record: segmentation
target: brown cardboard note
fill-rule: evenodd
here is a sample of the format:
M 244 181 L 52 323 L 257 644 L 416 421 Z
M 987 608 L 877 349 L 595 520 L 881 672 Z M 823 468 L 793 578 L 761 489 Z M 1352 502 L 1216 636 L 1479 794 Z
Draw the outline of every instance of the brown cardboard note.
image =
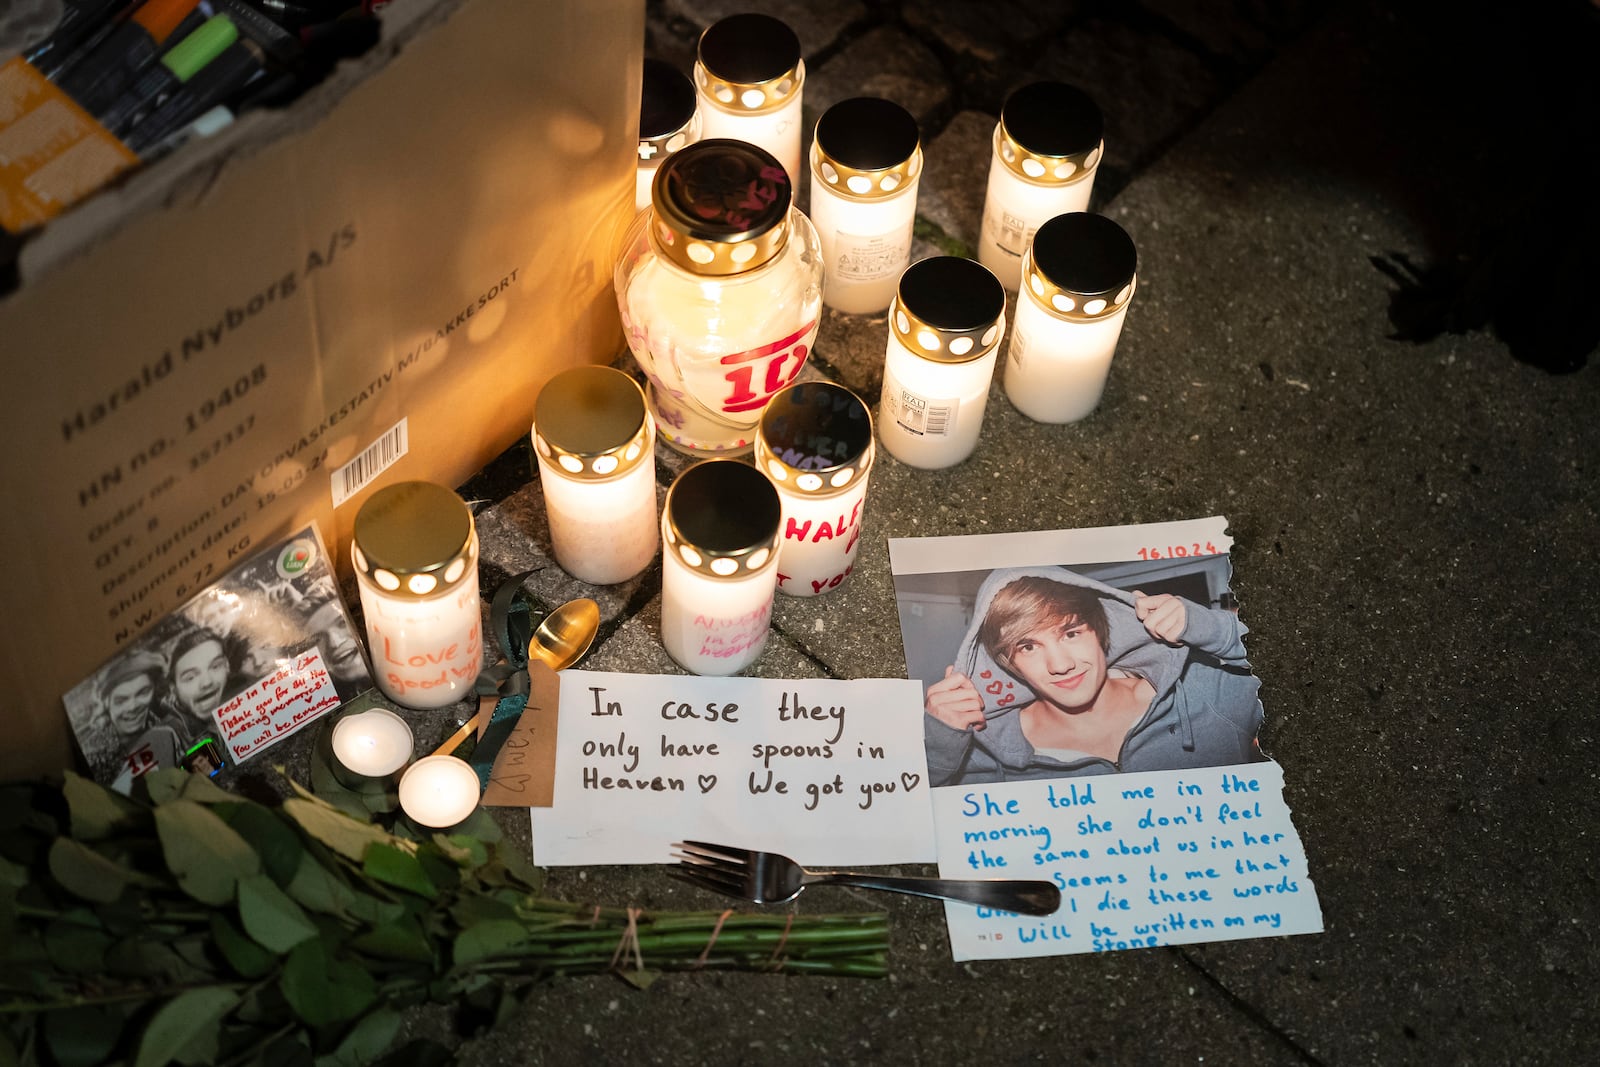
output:
M 507 738 L 494 763 L 489 782 L 481 800 L 482 806 L 551 807 L 553 803 L 560 676 L 546 665 L 535 660 L 528 665 L 531 687 L 527 704 L 511 736 Z

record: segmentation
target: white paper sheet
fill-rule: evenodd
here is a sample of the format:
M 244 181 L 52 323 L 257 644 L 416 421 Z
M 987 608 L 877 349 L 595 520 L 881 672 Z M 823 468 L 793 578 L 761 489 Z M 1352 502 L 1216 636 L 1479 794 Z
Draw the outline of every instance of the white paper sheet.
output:
M 921 685 L 904 679 L 778 680 L 566 671 L 562 672 L 554 806 L 531 809 L 535 861 L 541 865 L 671 863 L 671 843 L 688 839 L 782 852 L 807 865 L 856 866 L 933 861 L 935 853 L 921 722 Z

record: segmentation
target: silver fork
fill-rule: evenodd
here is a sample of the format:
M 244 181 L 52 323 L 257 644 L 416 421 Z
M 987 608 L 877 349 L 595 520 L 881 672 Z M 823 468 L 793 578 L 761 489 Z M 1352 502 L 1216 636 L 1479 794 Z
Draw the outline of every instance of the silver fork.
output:
M 960 880 L 936 878 L 886 876 L 835 870 L 808 870 L 784 855 L 696 841 L 674 843 L 679 864 L 671 873 L 695 885 L 761 904 L 792 901 L 808 885 L 831 884 L 883 890 L 930 898 L 958 901 L 1028 915 L 1051 915 L 1061 906 L 1060 890 L 1048 880 Z

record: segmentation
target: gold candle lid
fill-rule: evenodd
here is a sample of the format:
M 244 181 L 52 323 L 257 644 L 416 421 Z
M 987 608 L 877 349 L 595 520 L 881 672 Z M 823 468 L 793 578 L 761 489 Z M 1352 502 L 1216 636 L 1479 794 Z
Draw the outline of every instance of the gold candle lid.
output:
M 1114 315 L 1125 307 L 1136 289 L 1137 251 L 1131 238 L 1115 221 L 1094 213 L 1076 212 L 1056 216 L 1041 225 L 1023 259 L 1022 273 L 1026 287 L 1040 307 L 1058 318 L 1087 323 Z
M 623 371 L 603 366 L 580 366 L 558 373 L 543 386 L 536 401 L 532 441 L 540 456 L 574 479 L 599 482 L 623 475 L 650 458 L 650 423 L 647 417 L 644 396 L 636 382 Z
M 859 97 L 839 102 L 828 109 L 818 121 L 814 136 L 815 172 L 821 182 L 842 197 L 861 200 L 884 199 L 904 189 L 920 172 L 922 161 L 918 129 L 914 118 L 902 106 L 881 98 Z
M 667 551 L 696 573 L 714 579 L 736 579 L 750 576 L 776 560 L 782 529 L 782 510 L 777 490 L 766 476 L 754 467 L 736 460 L 714 459 L 700 462 L 682 471 L 668 491 L 664 508 L 663 532 Z
M 868 408 L 855 393 L 841 385 L 825 381 L 795 383 L 776 393 L 760 419 L 755 445 L 756 464 L 780 489 L 818 498 L 836 495 L 860 484 L 870 470 L 874 456 L 872 421 Z
M 775 17 L 754 13 L 730 15 L 712 24 L 702 34 L 698 42 L 695 75 L 697 87 L 721 108 L 737 113 L 758 114 L 780 108 L 802 88 L 804 69 L 799 40 L 791 28 Z
M 355 518 L 352 555 L 358 573 L 385 591 L 401 596 L 417 598 L 431 596 L 458 584 L 475 564 L 476 538 L 471 512 L 460 496 L 442 486 L 420 480 L 392 484 L 371 495 L 362 505 Z
M 658 169 L 652 187 L 653 219 L 649 235 L 656 252 L 678 266 L 700 276 L 729 276 L 758 268 L 779 254 L 787 240 L 792 188 L 788 175 L 774 156 L 751 143 L 729 139 L 711 139 L 690 144 L 668 158 Z
M 1102 156 L 1104 123 L 1099 108 L 1085 92 L 1060 82 L 1037 82 L 1015 90 L 1005 101 L 994 137 L 995 150 L 1002 163 L 1016 175 L 1034 184 L 1061 185 L 1079 181 L 1091 174 Z
M 962 363 L 981 358 L 997 348 L 1004 328 L 1005 290 L 993 273 L 976 261 L 954 256 L 937 256 L 917 261 L 903 272 L 890 308 L 891 334 L 909 351 L 935 362 Z

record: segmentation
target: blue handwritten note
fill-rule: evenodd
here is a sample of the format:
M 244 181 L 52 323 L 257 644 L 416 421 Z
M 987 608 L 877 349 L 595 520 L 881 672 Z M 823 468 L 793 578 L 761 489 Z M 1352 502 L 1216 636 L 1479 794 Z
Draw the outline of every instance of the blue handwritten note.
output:
M 986 959 L 1072 954 L 1322 931 L 1321 913 L 1303 849 L 1284 800 L 1282 769 L 1273 761 L 1237 766 L 944 788 L 933 790 L 941 873 L 947 877 L 1019 877 L 1051 879 L 1063 892 L 1063 904 L 1055 915 L 1039 918 L 953 905 L 946 911 L 955 960 Z

